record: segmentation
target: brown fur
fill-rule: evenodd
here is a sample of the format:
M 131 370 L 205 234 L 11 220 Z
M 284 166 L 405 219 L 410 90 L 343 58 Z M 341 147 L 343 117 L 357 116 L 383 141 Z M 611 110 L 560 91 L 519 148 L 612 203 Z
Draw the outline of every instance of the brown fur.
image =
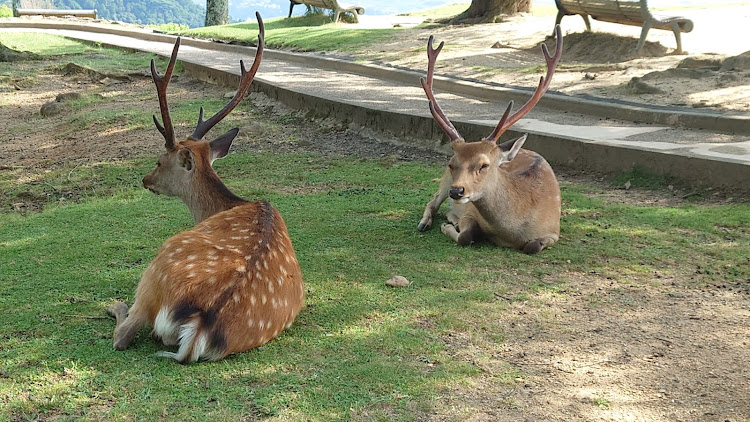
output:
M 431 227 L 433 217 L 444 200 L 448 198 L 451 190 L 462 189 L 462 199 L 454 200 L 452 209 L 446 214 L 450 224 L 442 224 L 441 230 L 459 244 L 465 246 L 481 239 L 487 239 L 499 246 L 520 249 L 527 253 L 536 253 L 558 241 L 561 210 L 559 185 L 553 171 L 544 158 L 532 151 L 519 149 L 526 137 L 522 137 L 510 144 L 509 151 L 505 151 L 493 142 L 485 141 L 467 143 L 462 140 L 452 142 L 454 154 L 442 178 L 439 190 L 427 206 L 419 226 L 420 231 Z

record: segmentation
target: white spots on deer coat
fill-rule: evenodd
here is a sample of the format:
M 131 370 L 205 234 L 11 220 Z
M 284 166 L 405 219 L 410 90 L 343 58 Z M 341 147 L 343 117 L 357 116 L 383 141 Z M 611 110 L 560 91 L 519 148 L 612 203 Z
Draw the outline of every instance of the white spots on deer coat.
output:
M 262 294 L 261 297 L 261 302 L 264 306 L 267 302 L 267 296 L 264 294 Z
M 245 265 L 243 264 L 241 264 L 236 267 L 236 271 L 241 273 L 245 273 L 247 270 Z
M 257 301 L 256 295 L 252 294 L 250 296 L 250 302 L 252 306 L 255 306 Z

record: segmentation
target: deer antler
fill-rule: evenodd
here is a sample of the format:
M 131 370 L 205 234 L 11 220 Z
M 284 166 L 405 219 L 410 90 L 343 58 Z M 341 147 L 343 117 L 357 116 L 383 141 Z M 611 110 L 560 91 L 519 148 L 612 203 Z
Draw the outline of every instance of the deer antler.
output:
M 173 127 L 168 107 L 166 93 L 166 89 L 171 77 L 180 44 L 180 36 L 176 40 L 167 69 L 163 77 L 159 76 L 155 66 L 154 58 L 151 61 L 151 68 L 152 78 L 156 86 L 160 109 L 164 126 L 160 123 L 154 114 L 153 119 L 156 126 L 159 131 L 165 138 L 165 146 L 168 151 L 174 150 L 176 141 Z
M 210 118 L 204 121 L 203 118 L 204 110 L 202 106 L 200 109 L 198 121 L 195 131 L 189 137 L 194 140 L 201 140 L 206 133 L 234 109 L 238 105 L 249 88 L 260 65 L 261 60 L 264 48 L 264 25 L 260 14 L 256 11 L 256 16 L 259 26 L 258 43 L 255 58 L 249 72 L 245 68 L 244 62 L 240 59 L 241 72 L 241 76 L 238 89 L 234 96 L 226 106 Z
M 555 26 L 556 47 L 554 56 L 550 56 L 547 46 L 541 43 L 541 48 L 546 61 L 547 71 L 545 76 L 540 77 L 540 81 L 538 86 L 531 98 L 517 111 L 509 116 L 513 104 L 512 100 L 503 116 L 491 134 L 485 139 L 494 142 L 496 142 L 504 132 L 525 115 L 535 106 L 547 90 L 556 67 L 562 55 L 563 40 L 560 25 Z
M 427 49 L 428 63 L 427 77 L 420 78 L 420 82 L 424 90 L 429 101 L 429 109 L 434 119 L 449 137 L 453 141 L 457 140 L 462 138 L 454 126 L 446 116 L 437 102 L 432 89 L 434 69 L 437 57 L 444 45 L 444 41 L 440 43 L 437 49 L 433 49 L 433 44 L 434 36 L 429 36 Z

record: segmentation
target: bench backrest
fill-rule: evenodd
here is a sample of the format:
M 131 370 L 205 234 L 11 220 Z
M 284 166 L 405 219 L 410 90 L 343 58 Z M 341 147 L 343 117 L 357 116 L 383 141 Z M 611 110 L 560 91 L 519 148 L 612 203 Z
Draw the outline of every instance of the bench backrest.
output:
M 586 14 L 597 20 L 640 26 L 649 15 L 648 8 L 645 0 L 636 1 L 616 0 L 556 0 L 559 8 L 563 9 L 571 14 Z
M 334 10 L 336 9 L 340 9 L 339 5 L 338 5 L 336 0 L 295 0 L 295 2 L 299 4 L 303 4 L 315 7 Z

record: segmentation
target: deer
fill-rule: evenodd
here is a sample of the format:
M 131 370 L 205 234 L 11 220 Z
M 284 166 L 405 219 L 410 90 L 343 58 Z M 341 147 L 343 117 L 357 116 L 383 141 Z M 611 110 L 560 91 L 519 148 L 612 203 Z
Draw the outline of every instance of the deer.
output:
M 202 140 L 209 130 L 230 113 L 240 102 L 249 88 L 261 62 L 264 46 L 264 27 L 260 15 L 256 13 L 259 26 L 258 44 L 254 61 L 248 72 L 242 60 L 239 88 L 227 105 L 206 121 L 201 107 L 196 128 L 184 141 L 177 142 L 167 102 L 167 90 L 181 41 L 177 38 L 164 76 L 159 75 L 152 59 L 151 72 L 156 88 L 163 125 L 153 116 L 154 123 L 164 138 L 166 151 L 158 157 L 156 168 L 143 178 L 143 187 L 155 193 L 180 198 L 188 207 L 196 223 L 193 228 L 177 234 L 165 241 L 142 275 L 136 289 L 134 302 L 130 310 L 124 302 L 117 302 L 107 309 L 116 321 L 112 344 L 117 351 L 126 349 L 142 326 L 152 326 L 152 335 L 166 346 L 177 346 L 177 352 L 162 351 L 157 354 L 187 364 L 200 360 L 213 361 L 263 345 L 289 327 L 303 306 L 304 287 L 300 268 L 283 217 L 271 204 L 263 200 L 247 201 L 234 194 L 221 180 L 212 167 L 213 161 L 227 155 L 230 147 L 239 130 L 235 128 L 208 142 Z
M 556 26 L 556 53 L 551 57 L 546 44 L 540 44 L 547 68 L 531 98 L 517 111 L 512 114 L 513 100 L 508 106 L 494 130 L 487 137 L 475 142 L 466 142 L 439 106 L 433 92 L 433 76 L 437 57 L 443 47 L 444 42 L 433 48 L 434 36 L 429 38 L 427 48 L 428 63 L 427 76 L 419 79 L 427 97 L 430 112 L 437 125 L 448 135 L 453 154 L 441 179 L 438 191 L 427 205 L 418 226 L 419 232 L 431 228 L 433 217 L 448 197 L 452 199 L 452 206 L 446 214 L 447 222 L 441 225 L 441 232 L 461 246 L 467 246 L 479 240 L 488 240 L 497 246 L 518 249 L 527 254 L 536 254 L 559 240 L 561 208 L 561 197 L 558 181 L 549 163 L 538 153 L 522 148 L 529 134 L 498 144 L 502 134 L 531 110 L 548 89 L 553 74 L 562 54 L 562 34 L 559 26 Z

